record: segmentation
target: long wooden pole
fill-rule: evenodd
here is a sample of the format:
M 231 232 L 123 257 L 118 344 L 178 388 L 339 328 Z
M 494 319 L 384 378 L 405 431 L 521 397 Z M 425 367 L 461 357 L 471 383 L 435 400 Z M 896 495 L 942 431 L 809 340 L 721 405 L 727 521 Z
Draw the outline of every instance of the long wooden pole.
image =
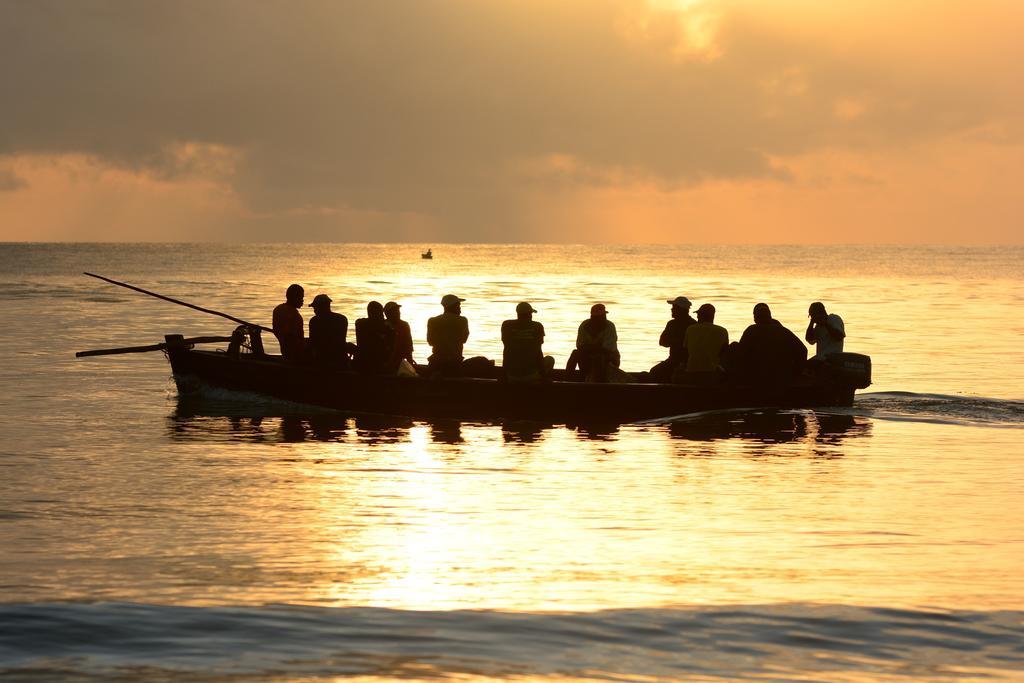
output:
M 88 272 L 84 272 L 83 274 L 109 283 L 151 296 L 166 301 L 199 311 L 205 313 L 222 317 L 242 325 L 258 328 L 263 331 L 272 332 L 272 329 L 259 325 L 254 324 L 227 314 L 169 297 L 122 282 L 117 281 L 109 278 Z
M 135 353 L 140 353 L 163 350 L 169 346 L 166 342 L 159 344 L 140 346 L 90 350 L 76 352 L 75 357 L 86 357 Z M 213 343 L 230 342 L 233 337 L 223 336 L 204 336 L 200 337 L 188 338 L 181 340 L 181 343 L 186 345 L 202 343 Z

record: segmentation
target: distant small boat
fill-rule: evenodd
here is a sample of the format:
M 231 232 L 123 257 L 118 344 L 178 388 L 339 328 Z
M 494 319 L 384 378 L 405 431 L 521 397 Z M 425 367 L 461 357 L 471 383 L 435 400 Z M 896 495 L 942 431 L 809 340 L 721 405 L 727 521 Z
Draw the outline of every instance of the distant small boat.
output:
M 433 250 L 429 249 L 425 252 L 421 253 L 421 258 L 424 259 L 428 259 L 428 260 L 433 258 L 432 251 Z

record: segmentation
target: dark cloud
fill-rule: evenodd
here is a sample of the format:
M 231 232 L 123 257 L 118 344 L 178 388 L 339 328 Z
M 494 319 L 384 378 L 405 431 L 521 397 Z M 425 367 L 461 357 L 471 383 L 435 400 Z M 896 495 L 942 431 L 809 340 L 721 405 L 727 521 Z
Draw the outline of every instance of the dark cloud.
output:
M 10 0 L 0 5 L 0 92 L 3 104 L 0 154 L 81 152 L 109 163 L 169 177 L 196 171 L 196 160 L 168 152 L 184 142 L 236 150 L 230 181 L 249 210 L 262 217 L 313 207 L 324 211 L 316 221 L 318 235 L 334 210 L 420 215 L 435 220 L 452 239 L 494 239 L 515 228 L 523 164 L 552 154 L 575 158 L 583 170 L 562 175 L 565 182 L 599 183 L 609 174 L 674 186 L 721 178 L 782 177 L 769 159 L 821 148 L 905 144 L 979 126 L 1020 104 L 1003 100 L 1001 82 L 914 72 L 828 50 L 826 41 L 801 40 L 771 31 L 740 12 L 723 16 L 716 59 L 681 59 L 623 36 L 622 20 L 640 0 L 552 0 L 412 2 L 398 0 L 269 2 L 186 0 L 135 2 Z M 834 115 L 837 100 L 867 103 L 846 119 Z M 663 39 L 678 39 L 669 24 Z

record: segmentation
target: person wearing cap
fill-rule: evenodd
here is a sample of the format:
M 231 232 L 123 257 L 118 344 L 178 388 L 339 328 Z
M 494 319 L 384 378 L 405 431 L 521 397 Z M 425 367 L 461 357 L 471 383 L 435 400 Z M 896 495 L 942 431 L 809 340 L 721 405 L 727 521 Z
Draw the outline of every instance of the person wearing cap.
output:
M 304 321 L 298 310 L 303 306 L 304 298 L 304 290 L 299 284 L 291 284 L 286 291 L 286 300 L 274 308 L 272 318 L 272 329 L 279 343 L 282 355 L 287 362 L 298 362 L 302 359 L 304 350 Z
M 332 367 L 347 367 L 348 363 L 347 344 L 346 340 L 348 322 L 346 316 L 331 310 L 332 301 L 328 295 L 322 293 L 315 296 L 310 305 L 314 312 L 309 324 L 309 345 L 313 364 Z
M 591 306 L 590 317 L 579 325 L 576 348 L 570 356 L 567 369 L 572 370 L 578 365 L 585 381 L 607 382 L 609 367 L 618 367 L 620 363 L 620 356 L 617 346 L 617 332 L 614 324 L 607 319 L 607 310 L 604 304 L 598 303 Z
M 384 312 L 388 325 L 392 328 L 394 335 L 394 342 L 389 367 L 396 370 L 402 360 L 406 360 L 410 365 L 416 366 L 413 357 L 413 342 L 409 323 L 401 319 L 401 305 L 393 301 L 389 301 L 384 306 Z
M 752 310 L 754 323 L 746 328 L 741 337 L 739 347 L 744 379 L 756 385 L 769 388 L 783 389 L 789 386 L 794 378 L 801 372 L 807 357 L 807 349 L 797 336 L 772 316 L 769 306 L 764 303 L 757 303 Z
M 810 319 L 805 336 L 807 343 L 816 346 L 816 352 L 813 359 L 822 360 L 830 354 L 843 352 L 846 333 L 842 318 L 836 314 L 829 314 L 822 302 L 814 302 L 809 306 L 808 315 Z
M 529 302 L 521 302 L 516 307 L 516 319 L 505 320 L 501 327 L 501 337 L 503 344 L 503 370 L 508 381 L 518 382 L 538 381 L 550 375 L 554 365 L 554 358 L 543 355 L 542 346 L 545 333 L 543 325 L 531 318 L 536 311 Z
M 466 300 L 451 294 L 447 294 L 441 298 L 443 313 L 428 320 L 427 331 L 427 342 L 432 348 L 432 353 L 428 360 L 428 364 L 434 374 L 447 375 L 458 375 L 463 358 L 463 348 L 469 336 L 468 320 L 461 313 L 461 303 Z
M 380 373 L 388 370 L 388 363 L 392 354 L 395 336 L 394 329 L 386 322 L 383 305 L 376 301 L 370 301 L 367 306 L 367 317 L 358 319 L 355 324 L 356 344 L 356 352 L 355 361 L 356 369 L 365 373 Z
M 691 303 L 689 299 L 683 296 L 679 296 L 666 302 L 671 305 L 671 318 L 667 323 L 659 339 L 660 346 L 669 348 L 669 357 L 651 368 L 650 373 L 655 382 L 670 382 L 673 374 L 680 365 L 685 366 L 687 354 L 684 344 L 686 330 L 697 321 L 690 316 Z
M 688 353 L 685 369 L 689 379 L 713 379 L 713 374 L 718 372 L 720 356 L 723 349 L 728 346 L 728 332 L 724 327 L 714 324 L 715 308 L 712 304 L 706 303 L 697 308 L 697 322 L 689 326 L 684 337 L 684 347 Z

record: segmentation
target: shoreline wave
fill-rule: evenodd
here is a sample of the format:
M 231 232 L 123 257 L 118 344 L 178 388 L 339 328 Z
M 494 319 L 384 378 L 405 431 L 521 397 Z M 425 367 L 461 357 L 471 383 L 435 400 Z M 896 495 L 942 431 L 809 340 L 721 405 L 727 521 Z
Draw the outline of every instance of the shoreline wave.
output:
M 800 604 L 624 609 L 562 613 L 475 610 L 415 611 L 386 608 L 273 605 L 261 607 L 202 607 L 120 603 L 43 603 L 0 605 L 0 675 L 31 679 L 56 673 L 86 681 L 143 672 L 142 679 L 160 672 L 183 680 L 233 677 L 322 678 L 345 676 L 427 679 L 451 676 L 597 678 L 605 680 L 672 679 L 698 676 L 713 680 L 776 680 L 794 675 L 819 676 L 827 680 L 869 680 L 873 676 L 923 676 L 931 680 L 1008 675 L 1024 666 L 1024 611 L 934 611 L 822 604 Z

